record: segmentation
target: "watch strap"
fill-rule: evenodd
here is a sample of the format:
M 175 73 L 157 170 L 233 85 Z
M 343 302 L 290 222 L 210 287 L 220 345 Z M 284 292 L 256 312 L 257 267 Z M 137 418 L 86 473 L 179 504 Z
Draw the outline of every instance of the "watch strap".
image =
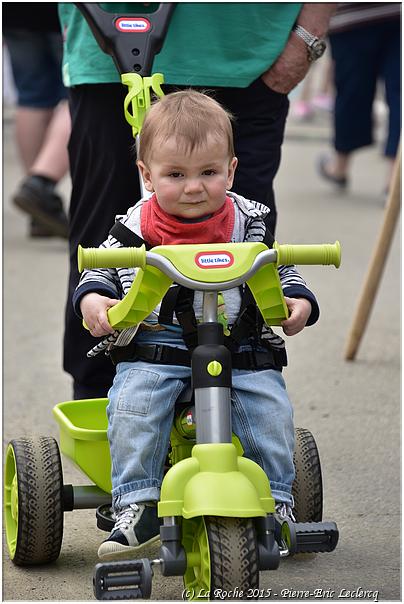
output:
M 296 24 L 293 28 L 292 31 L 299 37 L 304 41 L 307 47 L 307 53 L 308 61 L 312 62 L 316 60 L 321 57 L 325 50 L 326 46 L 325 42 L 312 34 L 300 25 Z
M 306 42 L 307 45 L 311 47 L 318 39 L 317 37 L 309 33 L 305 28 L 300 25 L 296 24 L 293 28 L 294 33 L 295 33 Z

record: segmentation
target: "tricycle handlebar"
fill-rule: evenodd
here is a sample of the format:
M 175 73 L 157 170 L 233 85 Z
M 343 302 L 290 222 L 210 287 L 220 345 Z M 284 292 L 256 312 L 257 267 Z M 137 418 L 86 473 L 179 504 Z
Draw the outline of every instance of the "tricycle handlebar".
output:
M 247 283 L 252 292 L 262 316 L 268 325 L 280 325 L 282 320 L 287 317 L 287 308 L 284 301 L 276 265 L 282 262 L 305 264 L 334 264 L 337 268 L 340 263 L 340 244 L 282 246 L 274 243 L 274 248 L 270 249 L 262 242 L 246 242 L 246 243 L 158 246 L 146 252 L 144 245 L 138 248 L 83 248 L 79 245 L 78 254 L 79 271 L 85 268 L 141 268 L 123 300 L 107 312 L 110 324 L 119 330 L 143 321 L 159 303 L 173 282 L 186 288 L 203 292 L 225 291 Z
M 84 248 L 78 245 L 78 265 L 80 273 L 85 269 L 99 268 L 132 267 L 138 267 L 144 269 L 149 253 L 147 253 L 144 245 L 138 248 L 134 247 L 116 248 Z M 313 264 L 334 265 L 337 269 L 340 265 L 341 253 L 339 241 L 332 244 L 294 245 L 274 243 L 274 251 L 267 261 L 276 262 L 277 265 L 282 264 Z
M 340 243 L 337 241 L 333 244 L 303 244 L 297 245 L 279 244 L 275 242 L 273 247 L 278 251 L 277 264 L 293 264 L 334 265 L 337 269 L 340 265 L 341 255 Z
M 103 268 L 123 268 L 138 267 L 144 269 L 146 262 L 146 252 L 145 245 L 138 247 L 112 248 L 105 249 L 103 248 L 83 248 L 80 244 L 78 247 L 78 269 L 81 273 L 84 269 Z

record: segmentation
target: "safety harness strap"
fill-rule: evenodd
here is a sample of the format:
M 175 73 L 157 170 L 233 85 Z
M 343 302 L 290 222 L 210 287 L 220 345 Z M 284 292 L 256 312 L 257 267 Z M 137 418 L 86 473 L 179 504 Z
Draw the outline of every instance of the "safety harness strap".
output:
M 179 285 L 174 285 L 169 288 L 161 303 L 158 321 L 159 325 L 172 325 L 174 311 L 179 324 L 182 329 L 182 336 L 188 348 L 192 350 L 196 347 L 198 342 L 197 329 L 197 323 L 193 307 L 194 291 Z
M 146 345 L 138 344 L 133 341 L 126 347 L 118 347 L 111 350 L 109 354 L 111 359 L 115 365 L 121 362 L 127 362 L 142 361 L 167 365 L 172 365 L 191 366 L 191 351 L 163 345 Z M 280 371 L 285 364 L 283 352 L 269 349 L 267 352 L 258 352 L 254 350 L 232 353 L 232 368 L 237 369 L 274 369 Z
M 119 220 L 116 220 L 112 228 L 110 229 L 109 234 L 126 247 L 139 247 L 144 244 L 147 250 L 151 250 L 151 247 L 145 240 L 130 229 Z
M 263 243 L 270 249 L 272 248 L 275 240 L 274 236 L 270 229 L 270 214 L 268 213 L 263 219 L 266 228 L 265 229 L 265 233 L 263 239 Z
M 263 323 L 263 319 L 260 312 L 259 312 L 251 291 L 246 284 L 243 291 L 242 289 L 242 296 L 239 314 L 231 329 L 227 344 L 230 349 L 238 347 L 241 342 L 253 339 L 255 343 L 260 339 Z
M 241 300 L 240 310 L 237 318 L 233 325 L 230 334 L 227 339 L 226 345 L 232 350 L 242 342 L 248 340 L 253 340 L 256 345 L 260 340 L 264 322 L 251 291 L 247 284 L 240 286 Z M 263 238 L 263 242 L 268 248 L 272 248 L 274 241 L 274 237 L 269 228 L 269 213 L 263 220 L 265 224 L 265 233 Z

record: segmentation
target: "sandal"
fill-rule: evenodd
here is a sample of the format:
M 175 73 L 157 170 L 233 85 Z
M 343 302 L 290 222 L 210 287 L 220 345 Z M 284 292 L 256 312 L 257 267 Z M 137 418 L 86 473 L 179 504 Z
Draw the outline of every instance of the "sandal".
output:
M 335 185 L 340 189 L 344 189 L 347 187 L 348 181 L 347 177 L 345 176 L 338 177 L 328 172 L 327 167 L 330 160 L 330 156 L 324 155 L 319 158 L 317 167 L 319 175 L 325 180 Z

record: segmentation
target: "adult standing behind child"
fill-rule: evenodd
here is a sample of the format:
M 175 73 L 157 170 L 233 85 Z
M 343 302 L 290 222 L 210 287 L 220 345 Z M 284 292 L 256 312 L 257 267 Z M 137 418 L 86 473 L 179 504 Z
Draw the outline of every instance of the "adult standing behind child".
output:
M 161 71 L 165 77 L 167 91 L 191 85 L 209 88 L 215 96 L 234 116 L 235 151 L 239 161 L 234 183 L 239 193 L 247 198 L 256 199 L 270 208 L 270 231 L 275 232 L 276 212 L 273 188 L 273 180 L 279 167 L 285 124 L 289 103 L 287 94 L 305 75 L 310 66 L 308 45 L 293 29 L 297 23 L 312 37 L 323 37 L 335 5 L 322 3 L 184 3 L 176 5 L 162 50 L 154 61 L 153 72 Z M 72 183 L 72 194 L 70 206 L 70 274 L 66 308 L 64 346 L 64 369 L 73 376 L 74 398 L 105 397 L 114 376 L 106 358 L 86 359 L 86 352 L 91 345 L 91 340 L 72 311 L 71 300 L 79 279 L 76 257 L 77 245 L 94 246 L 104 240 L 115 215 L 123 213 L 140 193 L 137 174 L 133 167 L 131 128 L 124 122 L 123 101 L 126 93 L 112 60 L 100 50 L 88 26 L 78 9 L 72 3 L 61 3 L 59 11 L 65 37 L 64 56 L 64 80 L 69 89 L 69 98 L 72 117 L 72 133 L 69 146 Z M 102 5 L 112 12 L 124 14 L 156 10 L 151 6 L 117 3 Z
M 187 243 L 215 243 L 269 240 L 267 221 L 269 208 L 231 191 L 237 162 L 234 152 L 231 122 L 228 113 L 213 99 L 196 91 L 188 90 L 167 95 L 153 105 L 145 118 L 137 163 L 151 198 L 141 200 L 117 218 L 131 239 L 151 246 Z M 156 506 L 159 497 L 176 399 L 191 381 L 190 352 L 185 342 L 188 331 L 180 316 L 184 308 L 175 306 L 170 322 L 166 306 L 174 299 L 169 290 L 162 302 L 136 329 L 130 328 L 117 337 L 126 339 L 124 347 L 116 340 L 109 353 L 116 364 L 116 374 L 108 396 L 108 434 L 112 463 L 112 499 L 116 521 L 110 537 L 101 544 L 97 554 L 102 558 L 130 553 L 159 538 L 159 525 Z M 243 333 L 236 339 L 232 338 L 232 328 L 239 315 L 243 297 L 237 287 L 223 293 L 230 334 L 225 343 L 231 349 L 239 367 L 232 372 L 232 424 L 247 457 L 259 464 L 270 478 L 272 492 L 279 513 L 291 516 L 293 505 L 291 490 L 294 477 L 293 453 L 294 449 L 293 412 L 282 375 L 282 367 L 285 363 L 278 337 L 257 318 L 254 330 Z M 95 269 L 84 271 L 73 298 L 75 310 L 82 315 L 93 337 L 110 336 L 115 332 L 108 322 L 107 311 L 121 299 L 129 289 L 137 269 Z M 279 266 L 278 271 L 290 316 L 281 324 L 285 333 L 292 336 L 317 320 L 319 312 L 316 299 L 294 266 Z M 123 247 L 115 230 L 101 246 L 105 248 Z M 201 292 L 196 292 L 192 305 L 196 321 L 201 320 Z M 244 351 L 253 351 L 244 366 L 241 361 Z M 164 307 L 164 320 L 159 320 Z M 254 366 L 251 357 L 258 359 Z

